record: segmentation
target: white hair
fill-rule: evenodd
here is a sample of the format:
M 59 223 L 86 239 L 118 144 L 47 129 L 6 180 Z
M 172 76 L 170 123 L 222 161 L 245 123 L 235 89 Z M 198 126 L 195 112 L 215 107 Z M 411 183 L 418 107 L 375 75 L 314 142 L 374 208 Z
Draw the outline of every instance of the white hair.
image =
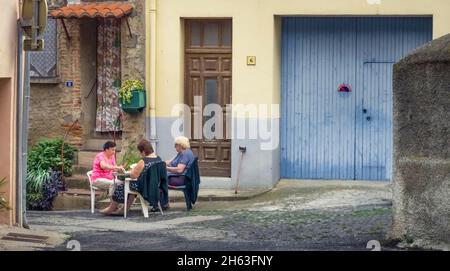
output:
M 180 137 L 175 138 L 175 144 L 179 145 L 185 149 L 191 148 L 190 147 L 190 143 L 188 138 L 183 136 L 178 136 Z

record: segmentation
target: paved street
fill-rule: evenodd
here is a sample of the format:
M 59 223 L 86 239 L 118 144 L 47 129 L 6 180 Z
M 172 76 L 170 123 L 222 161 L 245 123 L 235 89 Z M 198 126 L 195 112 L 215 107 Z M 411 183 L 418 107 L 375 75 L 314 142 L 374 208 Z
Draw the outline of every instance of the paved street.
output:
M 148 220 L 143 217 L 138 207 L 133 208 L 129 218 L 117 217 L 105 217 L 98 213 L 93 215 L 87 210 L 59 212 L 28 212 L 29 222 L 33 229 L 55 231 L 69 234 L 69 239 L 80 241 L 81 250 L 366 250 L 367 241 L 379 240 L 382 244 L 391 223 L 391 198 L 390 185 L 386 183 L 365 182 L 309 181 L 294 182 L 283 181 L 276 188 L 269 192 L 249 200 L 228 202 L 198 202 L 192 212 L 186 213 L 181 202 L 173 204 L 172 209 L 164 214 L 152 213 Z M 65 243 L 53 249 L 60 250 L 67 250 Z

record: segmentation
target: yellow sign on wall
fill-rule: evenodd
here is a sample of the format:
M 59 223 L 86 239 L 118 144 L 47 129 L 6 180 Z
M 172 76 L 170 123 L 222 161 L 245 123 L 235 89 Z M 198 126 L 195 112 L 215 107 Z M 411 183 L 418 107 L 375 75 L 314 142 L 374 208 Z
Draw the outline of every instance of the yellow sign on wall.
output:
M 256 56 L 247 56 L 247 65 L 252 66 L 256 65 Z

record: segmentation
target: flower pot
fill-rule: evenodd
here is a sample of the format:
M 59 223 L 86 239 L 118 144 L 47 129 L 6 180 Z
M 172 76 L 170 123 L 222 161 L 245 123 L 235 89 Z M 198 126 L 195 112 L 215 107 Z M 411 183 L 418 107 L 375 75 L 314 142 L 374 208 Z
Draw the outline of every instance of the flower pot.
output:
M 145 91 L 133 91 L 132 94 L 131 102 L 129 103 L 124 103 L 124 102 L 120 97 L 119 99 L 120 105 L 123 111 L 129 113 L 137 113 L 142 112 L 146 105 L 146 98 Z

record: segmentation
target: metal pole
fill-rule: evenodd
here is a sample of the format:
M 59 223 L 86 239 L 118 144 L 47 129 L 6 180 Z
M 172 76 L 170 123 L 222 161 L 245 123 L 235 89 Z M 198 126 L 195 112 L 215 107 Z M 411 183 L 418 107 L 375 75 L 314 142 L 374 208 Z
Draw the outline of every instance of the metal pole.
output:
M 238 167 L 237 178 L 236 183 L 235 194 L 238 194 L 239 185 L 240 177 L 241 167 L 244 153 L 246 152 L 246 147 L 239 146 L 240 156 Z

